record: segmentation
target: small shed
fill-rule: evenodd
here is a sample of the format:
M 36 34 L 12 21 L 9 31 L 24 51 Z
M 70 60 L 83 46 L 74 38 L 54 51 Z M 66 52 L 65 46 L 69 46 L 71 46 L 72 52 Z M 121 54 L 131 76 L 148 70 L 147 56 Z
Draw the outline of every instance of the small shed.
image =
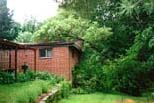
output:
M 0 40 L 0 68 L 6 70 L 14 70 L 15 72 L 15 77 L 17 77 L 17 72 L 23 71 L 21 69 L 24 64 L 29 65 L 27 66 L 35 71 L 44 71 L 52 73 L 65 78 L 68 80 L 72 80 L 72 70 L 74 66 L 78 63 L 81 52 L 82 45 L 83 41 L 82 39 L 78 39 L 78 40 L 71 42 L 58 41 L 47 43 L 43 43 L 19 44 L 5 40 Z

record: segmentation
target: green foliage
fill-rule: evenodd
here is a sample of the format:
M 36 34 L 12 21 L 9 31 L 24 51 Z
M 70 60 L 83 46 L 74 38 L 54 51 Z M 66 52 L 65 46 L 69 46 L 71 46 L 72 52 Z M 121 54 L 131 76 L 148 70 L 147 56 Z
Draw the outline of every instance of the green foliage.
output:
M 51 82 L 51 84 L 55 84 L 58 83 L 63 80 L 63 78 L 56 76 L 47 72 L 37 72 L 35 75 L 36 80 L 37 79 L 44 80 L 50 80 Z
M 59 100 L 63 98 L 68 98 L 69 94 L 70 96 L 71 87 L 70 83 L 68 81 L 64 80 L 60 82 L 58 86 L 59 90 L 54 94 L 48 97 L 46 101 L 46 103 L 58 103 L 58 99 Z
M 30 18 L 26 19 L 23 24 L 22 27 L 22 32 L 29 32 L 33 33 L 38 30 L 40 25 L 42 24 L 40 23 L 33 17 Z
M 49 97 L 46 101 L 46 103 L 57 103 L 59 102 L 57 101 L 61 99 L 60 92 L 56 92 L 54 95 L 50 96 Z
M 19 33 L 19 34 L 15 40 L 16 42 L 23 43 L 30 43 L 34 41 L 33 39 L 34 33 L 34 32 L 38 30 L 41 24 L 42 23 L 39 23 L 36 19 L 31 17 L 30 19 L 26 19 L 24 23 L 21 25 L 20 29 L 21 29 Z
M 0 84 L 8 84 L 16 82 L 15 81 L 14 77 L 14 73 L 4 72 L 5 71 L 0 71 Z
M 25 73 L 19 73 L 18 76 L 18 82 L 24 82 L 34 80 L 36 78 L 35 74 L 36 73 L 30 70 L 29 70 Z
M 0 37 L 1 39 L 5 39 L 12 40 L 16 38 L 18 34 L 19 30 L 19 24 L 15 23 L 12 18 L 13 13 L 11 13 L 7 7 L 7 0 L 1 0 L 0 3 Z
M 101 90 L 102 88 L 102 86 L 101 86 L 103 79 L 102 81 L 103 75 L 102 71 L 102 66 L 100 62 L 100 57 L 99 53 L 96 53 L 98 52 L 91 50 L 93 49 L 86 49 L 85 53 L 82 55 L 84 55 L 84 59 L 80 64 L 76 66 L 73 72 L 73 80 L 74 78 L 73 83 L 75 88 L 80 87 L 85 88 L 83 89 L 89 91 L 87 92 L 92 92 L 96 90 Z
M 17 42 L 24 43 L 28 43 L 33 41 L 32 38 L 33 34 L 30 32 L 24 31 L 26 32 L 20 32 L 17 38 L 16 39 Z
M 153 37 L 153 28 L 150 27 L 146 29 L 141 33 L 137 35 L 136 35 L 134 43 L 127 52 L 125 56 L 120 56 L 120 58 L 110 61 L 112 60 L 106 60 L 106 63 L 105 61 L 103 66 L 100 61 L 101 61 L 100 57 L 101 53 L 98 53 L 91 50 L 93 49 L 86 49 L 82 61 L 75 69 L 73 74 L 74 76 L 74 83 L 75 87 L 81 87 L 90 92 L 95 91 L 103 91 L 107 92 L 112 91 L 117 91 L 122 92 L 133 95 L 141 95 L 143 90 L 144 91 L 145 91 L 153 86 L 154 78 L 152 75 L 154 75 L 154 71 L 153 64 L 154 66 L 153 57 L 153 47 L 149 45 L 151 40 Z
M 59 83 L 64 80 L 64 78 L 56 76 L 56 75 L 51 74 L 47 72 L 35 72 L 31 70 L 27 69 L 29 70 L 25 73 L 21 73 L 23 72 L 18 73 L 17 77 L 17 81 L 16 82 L 14 72 L 10 72 L 0 71 L 0 84 L 9 84 L 24 82 L 38 80 L 43 80 L 50 81 L 50 84 L 53 85 L 57 83 Z M 43 91 L 45 91 L 48 89 L 46 88 L 45 87 Z M 43 88 L 43 83 L 42 86 Z
M 154 9 L 154 2 L 151 0 L 100 0 L 93 1 L 91 0 L 77 0 L 79 1 L 73 0 L 64 0 L 62 7 L 72 12 L 74 10 L 78 16 L 91 20 L 94 25 L 96 20 L 99 28 L 106 26 L 112 28 L 113 34 L 107 33 L 103 31 L 105 33 L 104 37 L 99 35 L 98 30 L 90 25 L 90 30 L 85 31 L 84 40 L 85 38 L 84 52 L 82 56 L 82 60 L 79 65 L 76 66 L 73 72 L 74 78 L 74 86 L 79 88 L 80 87 L 88 91 L 93 91 L 97 90 L 106 91 L 110 91 L 114 90 L 127 93 L 133 95 L 140 95 L 142 91 L 146 91 L 148 88 L 152 87 L 153 79 L 152 74 L 153 76 L 153 67 L 154 61 L 153 63 L 154 58 L 153 51 L 154 50 L 153 46 L 154 39 L 153 41 L 154 23 L 153 19 L 154 17 L 153 13 Z M 104 30 L 111 31 L 106 29 Z
M 45 80 L 49 80 L 53 79 L 54 75 L 51 74 L 47 72 L 37 72 L 36 75 L 37 80 L 38 79 Z
M 34 103 L 38 97 L 40 95 L 44 92 L 43 89 L 44 88 L 46 88 L 50 89 L 53 85 L 50 84 L 50 81 L 38 80 L 34 80 L 36 81 L 31 81 L 19 83 L 17 83 L 6 85 L 2 84 L 4 85 L 0 85 L 0 94 L 1 92 L 0 101 L 2 103 Z
M 107 38 L 107 37 L 113 33 L 109 32 L 111 31 L 111 29 L 103 27 L 99 27 L 99 24 L 96 22 L 91 22 L 89 21 L 78 17 L 70 14 L 71 15 L 65 15 L 64 10 L 63 12 L 59 14 L 59 16 L 52 18 L 44 22 L 40 28 L 35 34 L 34 39 L 35 37 L 36 41 L 40 41 L 49 42 L 55 40 L 73 40 L 77 38 L 82 38 L 89 42 L 91 42 L 99 40 L 103 40 Z
M 68 98 L 69 94 L 70 96 L 71 87 L 70 83 L 68 81 L 64 80 L 65 81 L 61 81 L 60 84 L 61 85 L 60 89 L 61 97 L 64 98 Z
M 88 94 L 88 91 L 84 90 L 85 89 L 79 87 L 77 88 L 73 88 L 71 92 L 74 94 Z
M 136 32 L 140 32 L 141 33 L 142 31 L 150 26 L 153 26 L 154 22 L 153 20 L 154 16 L 153 14 L 154 4 L 153 0 L 105 0 L 94 0 L 96 1 L 90 0 L 85 0 L 87 1 L 81 0 L 77 0 L 79 1 L 73 0 L 64 0 L 62 7 L 66 9 L 71 11 L 73 10 L 78 13 L 77 14 L 84 18 L 86 18 L 92 21 L 96 21 L 102 26 L 111 27 L 113 31 L 113 35 L 105 42 L 101 43 L 105 46 L 105 50 L 101 50 L 103 57 L 104 55 L 103 61 L 105 61 L 108 59 L 112 59 L 119 58 L 121 54 L 122 55 L 125 55 L 127 50 L 129 49 L 131 45 L 133 45 L 136 34 Z

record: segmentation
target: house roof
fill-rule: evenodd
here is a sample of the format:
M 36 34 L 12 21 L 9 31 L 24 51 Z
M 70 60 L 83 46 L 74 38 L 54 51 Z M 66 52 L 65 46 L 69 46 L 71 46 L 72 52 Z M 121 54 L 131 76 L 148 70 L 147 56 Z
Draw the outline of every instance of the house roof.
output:
M 20 43 L 20 45 L 25 45 L 29 47 L 41 47 L 39 46 L 43 47 L 41 46 L 50 47 L 63 46 L 74 47 L 79 50 L 81 50 L 81 46 L 80 45 L 75 42 L 77 41 L 71 42 L 57 41 L 52 41 L 54 42 L 44 43 Z
M 24 45 L 21 45 L 17 43 L 4 39 L 0 39 L 0 49 L 17 49 L 15 48 L 20 49 L 27 49 L 25 48 L 30 49 L 35 49 Z
M 76 49 L 81 51 L 82 45 L 82 44 L 78 42 L 80 40 L 77 40 L 73 42 L 68 42 L 60 41 L 56 41 L 48 43 L 17 43 L 3 39 L 0 39 L 0 46 L 3 47 L 11 49 L 15 49 L 17 47 L 19 49 L 35 49 L 35 47 L 42 46 L 52 46 L 50 47 L 57 46 L 64 46 L 75 47 Z

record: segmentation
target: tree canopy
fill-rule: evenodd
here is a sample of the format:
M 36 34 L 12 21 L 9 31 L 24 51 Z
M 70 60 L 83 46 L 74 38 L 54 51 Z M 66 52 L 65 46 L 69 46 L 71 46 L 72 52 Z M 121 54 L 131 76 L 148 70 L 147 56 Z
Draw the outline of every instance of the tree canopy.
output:
M 41 24 L 41 23 L 38 22 L 35 18 L 31 17 L 31 18 L 25 20 L 25 21 L 20 27 L 21 30 L 20 30 L 19 34 L 15 40 L 16 42 L 27 43 L 34 42 L 33 38 L 34 34 L 39 28 Z
M 44 22 L 40 28 L 35 34 L 35 36 L 34 38 L 38 41 L 49 42 L 53 40 L 58 40 L 71 41 L 76 39 L 77 38 L 81 38 L 85 40 L 85 42 L 87 42 L 93 44 L 98 43 L 94 41 L 100 41 L 104 40 L 110 36 L 112 34 L 111 29 L 111 28 L 102 27 L 101 28 L 97 22 L 92 22 L 88 20 L 84 19 L 81 18 L 71 14 L 67 15 L 67 13 L 63 11 L 63 12 L 60 13 L 59 16 L 52 18 Z
M 152 87 L 154 81 L 153 74 L 154 76 L 153 44 L 154 39 L 153 35 L 154 31 L 154 0 L 94 0 L 65 0 L 61 6 L 61 7 L 69 11 L 75 11 L 77 16 L 86 19 L 90 20 L 92 22 L 97 22 L 100 27 L 108 27 L 112 28 L 113 35 L 108 36 L 107 40 L 104 40 L 100 42 L 97 41 L 93 41 L 94 45 L 97 42 L 98 44 L 94 46 L 96 49 L 90 48 L 86 48 L 83 54 L 82 62 L 78 65 L 74 71 L 75 86 L 79 87 L 78 86 L 88 90 L 95 90 L 110 91 L 114 90 L 127 93 L 133 95 L 141 95 L 142 91 L 144 91 Z M 91 36 L 91 41 L 94 38 Z M 92 33 L 95 34 L 95 32 Z
M 18 34 L 19 26 L 19 24 L 15 23 L 12 18 L 13 13 L 11 12 L 10 11 L 7 7 L 7 0 L 0 0 L 0 38 L 5 39 L 11 40 L 15 39 Z

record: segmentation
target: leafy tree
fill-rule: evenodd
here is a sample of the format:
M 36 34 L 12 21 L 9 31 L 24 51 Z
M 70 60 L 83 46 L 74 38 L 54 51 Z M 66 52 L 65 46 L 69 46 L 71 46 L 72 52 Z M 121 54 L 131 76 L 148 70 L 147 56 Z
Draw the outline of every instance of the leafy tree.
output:
M 33 38 L 32 40 L 33 34 L 30 32 L 26 31 L 24 32 L 20 32 L 18 36 L 15 41 L 21 43 L 28 43 L 33 42 Z
M 24 43 L 29 43 L 35 41 L 33 40 L 34 32 L 36 32 L 38 30 L 41 24 L 41 23 L 38 22 L 35 18 L 31 17 L 30 19 L 26 19 L 24 23 L 22 24 L 20 28 L 21 28 L 21 32 L 20 30 L 18 37 L 14 40 L 17 42 Z
M 93 40 L 94 46 L 95 44 L 94 48 L 86 48 L 83 56 L 82 61 L 77 67 L 74 72 L 75 85 L 85 88 L 89 87 L 88 88 L 100 90 L 114 90 L 124 92 L 133 95 L 140 95 L 142 91 L 144 91 L 152 87 L 154 79 L 151 75 L 154 75 L 153 60 L 153 45 L 154 19 L 153 21 L 154 15 L 154 1 L 152 0 L 98 0 L 94 1 L 90 0 L 64 0 L 66 2 L 60 6 L 70 11 L 74 10 L 80 17 L 88 19 L 92 21 L 92 22 L 97 21 L 101 27 L 107 26 L 112 28 L 113 34 L 109 36 L 107 40 L 102 41 L 97 44 Z
M 33 33 L 38 30 L 40 25 L 41 25 L 41 23 L 37 21 L 34 17 L 32 17 L 25 19 L 25 20 L 22 26 L 22 32 L 28 31 L 29 32 Z
M 9 10 L 7 7 L 7 1 L 5 0 L 0 0 L 0 38 L 5 39 L 11 40 L 15 39 L 18 34 L 19 28 L 19 24 L 15 23 L 12 19 L 12 15 L 13 15 Z
M 62 13 L 59 14 L 59 16 L 52 18 L 44 22 L 40 28 L 35 34 L 35 39 L 38 41 L 51 42 L 49 41 L 56 40 L 69 40 L 69 41 L 73 40 L 77 38 L 82 38 L 88 43 L 92 43 L 89 45 L 98 45 L 98 41 L 101 41 L 106 39 L 113 33 L 109 32 L 112 30 L 110 28 L 102 27 L 101 28 L 97 22 L 92 22 L 78 17 L 73 15 L 68 15 L 62 12 Z
M 144 29 L 148 28 L 152 23 L 153 25 L 154 12 L 153 14 L 154 5 L 153 7 L 154 3 L 153 0 L 106 0 L 94 0 L 96 1 L 90 0 L 63 0 L 65 1 L 62 5 L 61 7 L 65 8 L 68 10 L 72 11 L 72 9 L 76 11 L 79 16 L 89 19 L 93 21 L 97 21 L 101 26 L 104 26 L 111 27 L 113 31 L 113 35 L 110 38 L 104 45 L 106 45 L 107 48 L 106 51 L 104 51 L 103 55 L 106 55 L 107 60 L 108 59 L 112 59 L 120 57 L 120 55 L 125 55 L 126 53 L 126 49 L 129 49 L 130 46 L 133 45 L 136 33 L 136 32 L 140 32 L 141 33 Z M 87 6 L 88 4 L 88 8 Z

